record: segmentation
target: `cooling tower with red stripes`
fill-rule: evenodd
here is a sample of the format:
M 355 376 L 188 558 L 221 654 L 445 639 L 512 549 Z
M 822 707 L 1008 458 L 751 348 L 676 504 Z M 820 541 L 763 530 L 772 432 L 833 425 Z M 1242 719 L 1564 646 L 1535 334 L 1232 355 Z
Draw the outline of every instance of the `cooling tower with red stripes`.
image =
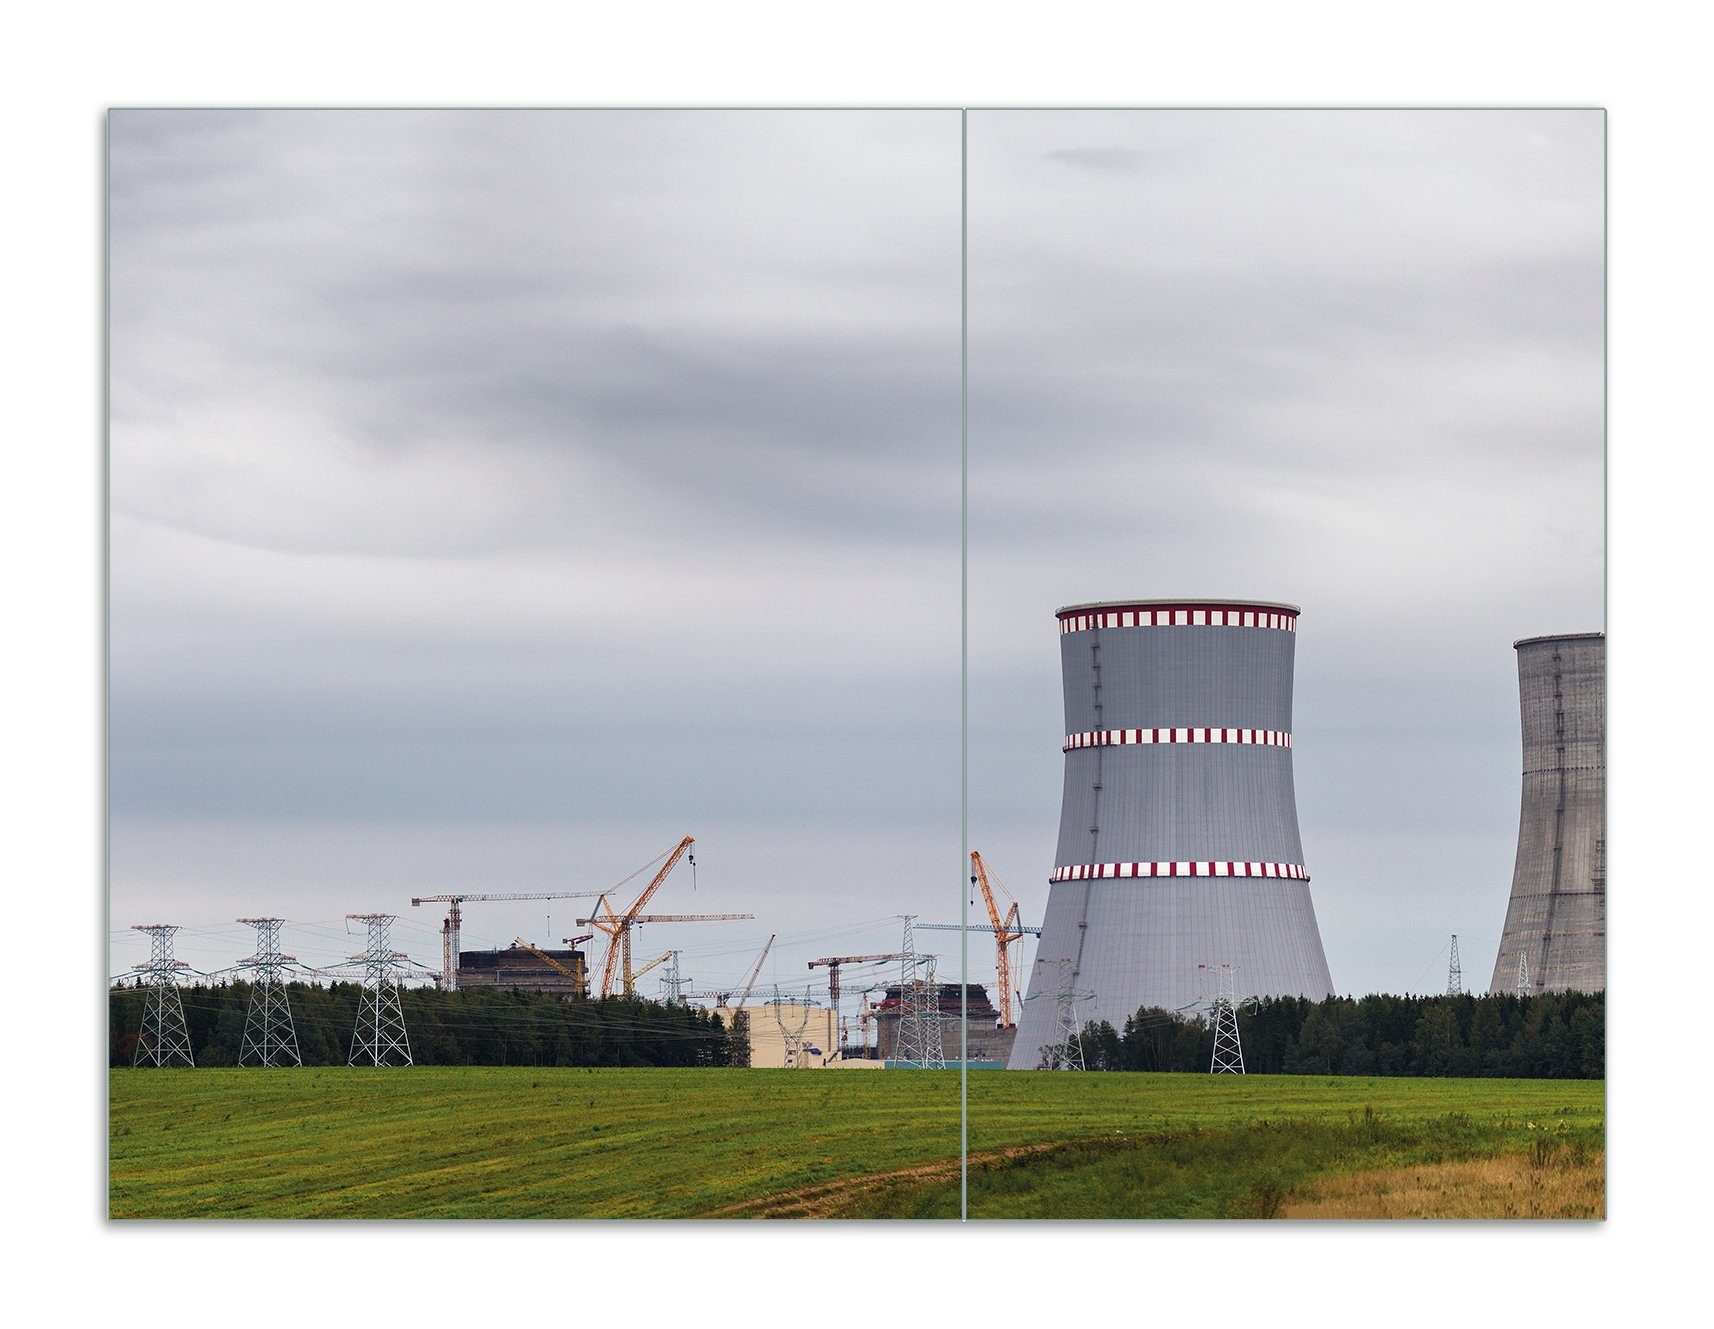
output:
M 1042 930 L 1010 1065 L 1033 1069 L 1055 1037 L 1059 993 L 1072 990 L 1077 1025 L 1104 1019 L 1119 1028 L 1143 1006 L 1189 1013 L 1214 995 L 1213 970 L 1230 963 L 1238 994 L 1326 996 L 1333 990 L 1310 894 L 1310 876 L 1300 840 L 1293 781 L 1292 688 L 1299 608 L 1268 602 L 1201 599 L 1126 601 L 1072 606 L 1058 611 L 1064 698 L 1064 789 L 1060 832 Z

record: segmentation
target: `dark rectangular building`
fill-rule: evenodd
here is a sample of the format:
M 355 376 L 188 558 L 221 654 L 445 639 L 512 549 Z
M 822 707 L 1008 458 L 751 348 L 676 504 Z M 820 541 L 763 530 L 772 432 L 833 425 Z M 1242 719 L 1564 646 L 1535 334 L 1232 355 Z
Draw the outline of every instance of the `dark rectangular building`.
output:
M 458 988 L 492 987 L 510 990 L 544 992 L 568 998 L 588 996 L 587 967 L 584 953 L 577 949 L 532 951 L 523 947 L 514 946 L 499 950 L 459 952 L 457 982 Z

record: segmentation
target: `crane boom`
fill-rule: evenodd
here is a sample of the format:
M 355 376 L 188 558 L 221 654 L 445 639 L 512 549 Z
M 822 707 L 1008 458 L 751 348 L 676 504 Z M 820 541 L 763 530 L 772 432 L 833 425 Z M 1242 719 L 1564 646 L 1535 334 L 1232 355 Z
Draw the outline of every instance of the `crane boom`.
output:
M 627 988 L 634 987 L 635 981 L 662 963 L 671 958 L 673 952 L 669 950 L 645 964 L 640 968 L 627 974 Z
M 411 898 L 412 906 L 435 902 L 508 901 L 598 898 L 603 892 L 591 891 L 577 892 L 515 893 L 472 893 L 440 894 Z
M 1014 899 L 1003 919 L 996 900 L 987 867 L 979 852 L 973 849 L 970 854 L 972 869 L 971 881 L 979 888 L 988 912 L 996 945 L 1000 1021 L 1002 1027 L 1012 1027 L 1012 993 L 1008 947 L 1024 935 L 1019 922 L 1019 907 Z
M 579 925 L 592 925 L 609 937 L 604 961 L 600 995 L 605 998 L 611 995 L 615 978 L 624 975 L 624 995 L 632 995 L 632 982 L 630 965 L 631 930 L 643 908 L 694 841 L 693 837 L 686 835 L 670 853 L 662 866 L 624 914 L 615 914 L 605 892 L 600 895 L 600 903 L 606 917 L 579 920 Z
M 635 924 L 669 922 L 749 920 L 755 917 L 753 913 L 722 913 L 720 914 L 652 914 L 638 915 L 631 920 Z
M 759 975 L 761 969 L 778 934 L 771 934 L 748 978 L 734 1010 L 742 1010 L 747 1002 Z
M 514 947 L 520 947 L 532 953 L 551 967 L 573 981 L 579 991 L 582 992 L 584 980 L 572 970 L 560 963 L 544 951 L 521 938 L 514 938 Z
M 809 961 L 807 967 L 812 969 L 819 966 L 826 966 L 828 970 L 830 1005 L 836 1014 L 839 1010 L 841 989 L 839 975 L 841 966 L 848 964 L 891 961 L 904 958 L 901 953 L 891 953 L 872 955 L 823 957 Z

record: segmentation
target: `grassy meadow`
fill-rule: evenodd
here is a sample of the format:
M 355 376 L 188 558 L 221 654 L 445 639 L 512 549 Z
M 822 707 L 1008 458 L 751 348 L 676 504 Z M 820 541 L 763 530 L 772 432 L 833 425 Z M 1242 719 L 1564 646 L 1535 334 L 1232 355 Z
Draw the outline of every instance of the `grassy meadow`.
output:
M 113 1070 L 110 1076 L 110 1213 L 117 1218 L 389 1218 L 958 1217 L 959 1093 L 957 1072 L 513 1068 Z M 970 1074 L 971 1217 L 1600 1217 L 1604 1212 L 1603 1081 L 978 1072 Z

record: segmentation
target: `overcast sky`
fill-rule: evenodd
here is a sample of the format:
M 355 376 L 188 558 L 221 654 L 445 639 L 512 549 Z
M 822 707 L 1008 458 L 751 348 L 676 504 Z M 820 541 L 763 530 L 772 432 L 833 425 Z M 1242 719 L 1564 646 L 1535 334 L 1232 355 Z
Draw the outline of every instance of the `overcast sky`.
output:
M 321 963 L 357 949 L 345 912 L 400 912 L 399 945 L 437 965 L 439 914 L 407 905 L 413 893 L 604 888 L 691 833 L 701 862 L 662 889 L 661 909 L 756 912 L 755 923 L 645 929 L 639 959 L 675 945 L 696 985 L 735 982 L 770 931 L 783 934 L 763 982 L 802 985 L 808 957 L 893 950 L 900 911 L 956 918 L 959 884 L 959 138 L 956 112 L 140 112 L 112 116 L 112 921 L 116 972 L 146 953 L 130 923 L 181 922 L 180 955 L 207 970 L 249 953 L 239 914 L 283 915 L 286 949 Z M 971 839 L 1039 922 L 1056 838 L 1061 770 L 1056 606 L 1078 600 L 1192 594 L 1300 603 L 1295 764 L 1306 859 L 1336 987 L 1350 991 L 1442 986 L 1446 934 L 1461 933 L 1468 981 L 1485 983 L 1509 891 L 1519 786 L 1514 637 L 1602 627 L 1602 120 L 1597 113 L 1033 112 L 970 115 Z M 577 904 L 470 907 L 466 946 L 567 936 Z
M 755 912 L 756 922 L 644 929 L 638 959 L 678 946 L 694 983 L 732 985 L 772 931 L 783 935 L 762 982 L 808 983 L 808 957 L 895 950 L 900 912 L 956 914 L 959 888 L 959 124 L 956 112 L 140 113 L 112 116 L 112 917 L 115 971 L 147 954 L 130 923 L 180 922 L 180 956 L 207 970 L 250 953 L 239 915 L 283 915 L 285 950 L 322 962 L 358 949 L 339 921 L 346 912 L 399 912 L 398 944 L 438 968 L 438 910 L 408 906 L 414 893 L 603 889 L 690 833 L 698 838 L 696 879 L 682 866 L 655 900 L 663 912 Z M 569 936 L 578 905 L 469 906 L 466 947 Z
M 1521 774 L 1514 638 L 1603 628 L 1603 122 L 1599 112 L 1034 112 L 973 112 L 970 122 L 971 835 L 1039 922 L 1056 840 L 1062 760 L 1056 606 L 1078 601 L 1171 596 L 1251 597 L 1299 603 L 1294 763 L 1304 850 L 1336 990 L 1444 989 L 1447 936 L 1460 933 L 1466 983 L 1485 989 L 1504 919 L 1515 845 Z

